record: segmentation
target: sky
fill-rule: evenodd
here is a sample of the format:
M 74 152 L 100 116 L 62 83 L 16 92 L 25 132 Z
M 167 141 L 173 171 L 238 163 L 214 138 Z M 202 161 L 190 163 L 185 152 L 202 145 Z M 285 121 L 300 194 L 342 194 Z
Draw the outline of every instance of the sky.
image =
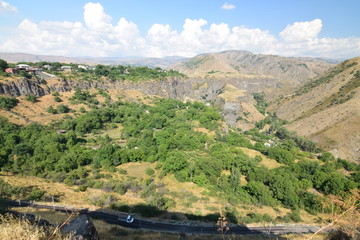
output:
M 187 0 L 101 0 L 97 1 L 71 0 L 52 1 L 46 0 L 0 0 L 0 52 L 10 52 L 77 57 L 156 57 L 175 56 L 192 57 L 199 54 L 232 50 L 246 50 L 255 53 L 289 56 L 316 57 L 339 59 L 345 59 L 360 56 L 360 0 Z

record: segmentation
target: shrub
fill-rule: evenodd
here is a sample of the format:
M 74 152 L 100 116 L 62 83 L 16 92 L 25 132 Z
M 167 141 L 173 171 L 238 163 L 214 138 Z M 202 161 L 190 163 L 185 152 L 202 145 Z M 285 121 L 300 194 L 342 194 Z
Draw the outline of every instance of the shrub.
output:
M 146 174 L 150 176 L 153 175 L 154 175 L 155 171 L 153 169 L 149 168 L 147 168 L 145 172 Z
M 83 191 L 83 192 L 87 190 L 87 186 L 85 185 L 80 185 L 78 188 L 79 191 Z
M 128 172 L 124 169 L 120 169 L 122 168 L 118 169 L 118 172 L 121 174 L 126 175 L 127 173 Z
M 41 190 L 34 189 L 28 194 L 29 195 L 25 198 L 29 200 L 39 201 L 44 197 L 45 193 L 45 191 Z
M 57 111 L 60 113 L 66 113 L 70 112 L 70 108 L 67 106 L 63 104 L 62 104 L 57 107 Z
M 18 100 L 15 98 L 10 97 L 0 96 L 0 108 L 2 109 L 9 110 L 14 107 L 18 104 L 19 100 Z
M 62 100 L 59 96 L 55 96 L 54 99 L 56 102 L 62 102 Z
M 33 95 L 27 95 L 25 99 L 28 101 L 33 102 L 31 103 L 35 103 L 37 100 L 37 96 Z
M 52 107 L 54 106 L 50 106 L 47 108 L 47 112 L 52 114 L 56 114 L 57 112 L 57 110 Z

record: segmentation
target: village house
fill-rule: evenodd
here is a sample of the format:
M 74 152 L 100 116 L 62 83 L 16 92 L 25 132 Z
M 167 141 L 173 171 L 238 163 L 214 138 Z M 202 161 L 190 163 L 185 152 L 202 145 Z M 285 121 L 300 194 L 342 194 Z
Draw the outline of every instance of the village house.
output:
M 23 70 L 28 71 L 30 68 L 30 66 L 26 64 L 19 64 L 15 66 L 17 67 L 16 68 L 19 70 Z
M 61 70 L 64 71 L 71 71 L 72 69 L 72 67 L 70 66 L 61 66 Z
M 14 68 L 6 68 L 5 71 L 7 73 L 14 74 L 18 73 L 18 69 Z
M 41 67 L 44 69 L 49 70 L 53 69 L 52 68 L 52 66 L 50 65 L 45 65 Z
M 78 65 L 78 69 L 88 70 L 89 68 L 89 66 L 82 65 Z

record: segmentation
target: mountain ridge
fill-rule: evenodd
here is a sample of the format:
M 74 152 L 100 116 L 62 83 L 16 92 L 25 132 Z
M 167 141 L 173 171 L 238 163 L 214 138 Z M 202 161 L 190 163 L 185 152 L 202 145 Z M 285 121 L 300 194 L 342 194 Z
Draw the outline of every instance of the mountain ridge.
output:
M 117 65 L 137 65 L 142 66 L 157 67 L 166 68 L 173 64 L 176 62 L 186 61 L 186 58 L 178 56 L 170 56 L 162 58 L 146 57 L 83 57 L 69 57 L 65 56 L 45 55 L 40 55 L 24 53 L 6 53 L 0 52 L 0 59 L 4 59 L 6 61 L 11 63 L 24 62 L 39 62 L 44 61 L 51 62 L 74 63 L 96 65 L 94 64 Z
M 317 59 L 300 57 L 301 58 L 285 57 L 274 55 L 254 54 L 248 51 L 230 50 L 218 53 L 200 54 L 184 62 L 175 64 L 172 68 L 191 77 L 216 78 L 220 74 L 229 77 L 229 78 L 263 76 L 270 78 L 275 78 L 279 80 L 285 80 L 290 81 L 290 84 L 297 84 L 305 81 L 310 78 L 317 77 L 323 73 L 334 64 L 326 61 Z

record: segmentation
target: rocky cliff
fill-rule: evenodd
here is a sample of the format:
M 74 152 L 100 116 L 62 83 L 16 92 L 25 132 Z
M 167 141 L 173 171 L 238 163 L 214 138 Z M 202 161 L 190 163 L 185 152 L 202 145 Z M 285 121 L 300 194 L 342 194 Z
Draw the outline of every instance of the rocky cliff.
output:
M 265 78 L 241 79 L 237 78 L 221 80 L 215 79 L 210 80 L 201 78 L 173 78 L 159 81 L 137 82 L 120 81 L 115 83 L 104 81 L 76 81 L 66 80 L 52 76 L 47 75 L 43 76 L 41 75 L 33 79 L 21 78 L 6 82 L 0 82 L 0 94 L 16 97 L 23 95 L 30 95 L 43 96 L 49 94 L 53 91 L 63 92 L 67 92 L 77 88 L 85 90 L 90 89 L 102 89 L 135 90 L 139 91 L 146 95 L 155 95 L 166 98 L 176 99 L 182 101 L 199 101 L 210 104 L 214 104 L 218 106 L 222 109 L 224 117 L 227 123 L 232 126 L 237 126 L 238 120 L 243 117 L 243 110 L 242 103 L 254 101 L 251 95 L 252 92 L 260 91 L 264 88 L 271 88 L 275 87 L 273 79 Z M 255 108 L 248 113 L 250 118 L 253 113 L 259 116 Z M 254 118 L 259 119 L 259 117 Z

